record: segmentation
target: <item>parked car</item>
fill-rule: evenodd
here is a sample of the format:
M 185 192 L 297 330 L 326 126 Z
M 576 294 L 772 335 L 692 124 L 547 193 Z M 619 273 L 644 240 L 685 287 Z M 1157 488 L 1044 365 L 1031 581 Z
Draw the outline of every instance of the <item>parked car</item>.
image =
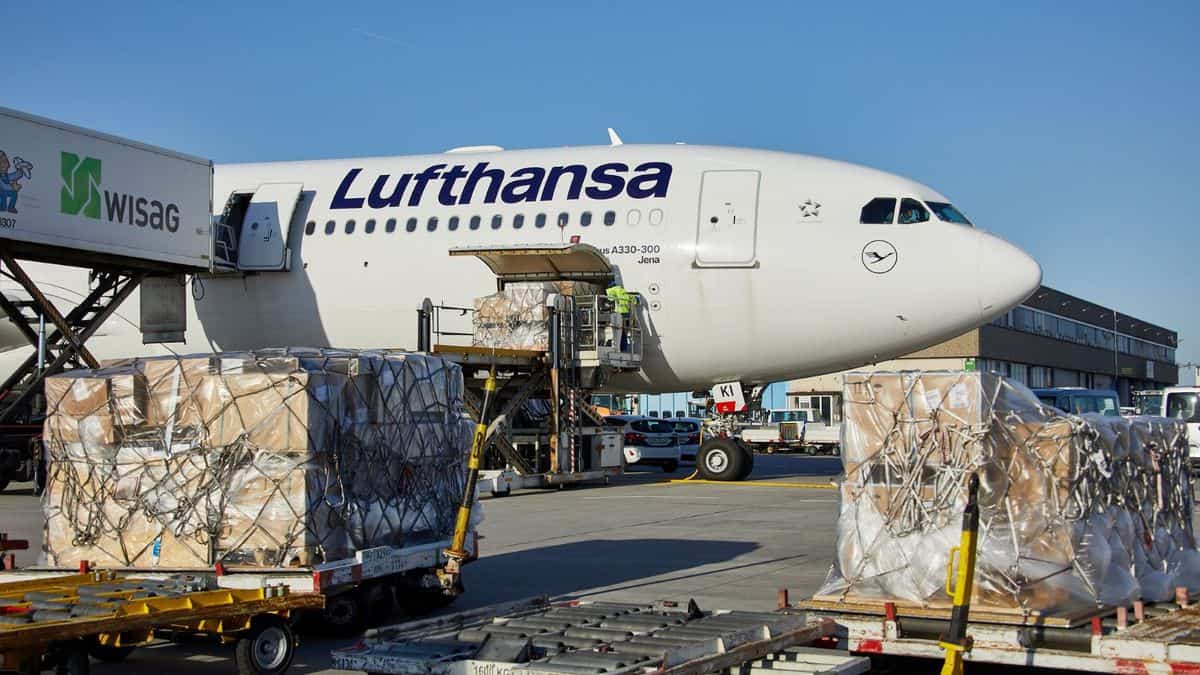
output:
M 703 419 L 691 417 L 676 417 L 673 422 L 680 450 L 681 460 L 695 462 L 703 436 Z
M 1101 389 L 1089 389 L 1073 387 L 1059 387 L 1057 388 L 1038 388 L 1032 389 L 1036 396 L 1045 404 L 1073 414 L 1098 413 L 1107 416 L 1119 416 L 1120 405 L 1117 393 L 1111 390 Z
M 643 416 L 625 415 L 605 417 L 607 425 L 623 428 L 624 440 L 624 456 L 626 465 L 658 465 L 666 472 L 672 472 L 677 469 L 680 461 L 680 450 L 673 422 Z

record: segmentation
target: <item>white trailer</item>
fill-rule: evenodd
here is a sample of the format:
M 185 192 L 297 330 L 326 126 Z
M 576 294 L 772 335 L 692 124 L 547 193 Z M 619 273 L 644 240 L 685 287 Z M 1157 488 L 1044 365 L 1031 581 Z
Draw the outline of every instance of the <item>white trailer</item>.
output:
M 181 341 L 186 330 L 186 289 L 182 275 L 211 270 L 215 238 L 211 218 L 212 165 L 211 161 L 0 107 L 0 274 L 16 284 L 0 294 L 0 311 L 33 347 L 32 354 L 0 384 L 0 490 L 11 480 L 34 480 L 38 475 L 38 451 L 42 412 L 37 400 L 43 378 L 67 368 L 99 366 L 85 343 L 139 286 L 141 327 L 145 343 Z M 80 267 L 92 270 L 91 291 L 72 307 L 61 307 L 26 274 L 20 261 L 26 260 Z
M 212 162 L 202 159 L 0 107 L 0 237 L 17 256 L 56 262 L 82 251 L 159 267 L 180 266 L 197 270 L 210 269 L 213 243 L 211 217 Z

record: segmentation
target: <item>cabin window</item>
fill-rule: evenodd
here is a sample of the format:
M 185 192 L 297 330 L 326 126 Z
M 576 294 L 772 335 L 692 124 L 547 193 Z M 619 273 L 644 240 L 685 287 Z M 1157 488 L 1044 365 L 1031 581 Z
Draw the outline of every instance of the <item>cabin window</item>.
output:
M 567 226 L 569 222 L 569 214 L 566 212 L 561 212 L 558 216 L 557 223 L 558 227 L 562 228 Z
M 309 235 L 313 235 L 315 231 L 316 227 L 315 221 L 309 221 L 306 223 L 305 232 L 306 236 Z
M 663 210 L 655 208 L 649 211 L 648 217 L 649 225 L 656 226 L 661 224 L 663 220 Z
M 365 233 L 370 234 L 374 232 L 376 225 L 376 220 L 370 219 L 365 223 L 364 230 Z
M 627 224 L 635 226 L 639 224 L 641 219 L 641 214 L 640 210 L 633 209 L 628 212 L 627 218 Z
M 345 234 L 351 234 L 354 232 L 356 223 L 353 219 L 346 221 L 344 229 Z
M 432 232 L 436 231 L 438 224 L 438 218 L 435 216 L 428 218 L 427 225 L 427 231 Z
M 447 229 L 451 231 L 456 231 L 459 225 L 460 219 L 458 216 L 452 216 L 447 223 Z
M 416 218 L 409 218 L 406 222 L 406 231 L 410 233 L 414 232 L 416 230 L 418 222 Z
M 590 211 L 586 211 L 581 214 L 580 221 L 580 225 L 584 227 L 590 226 L 592 215 Z
M 325 235 L 332 235 L 336 228 L 336 222 L 333 220 L 329 220 L 325 225 Z
M 493 230 L 497 230 L 501 228 L 503 224 L 503 217 L 500 215 L 494 215 L 491 221 L 491 226 Z
M 928 211 L 919 201 L 909 198 L 905 198 L 901 200 L 898 221 L 901 224 L 911 224 L 929 221 L 930 215 Z
M 544 228 L 547 220 L 547 217 L 545 213 L 538 213 L 535 218 L 535 227 L 541 229 L 539 228 Z
M 894 221 L 894 216 L 897 200 L 894 198 L 886 198 L 881 197 L 870 200 L 861 210 L 860 219 L 860 224 L 892 224 Z
M 524 215 L 519 214 L 514 216 L 513 221 L 513 225 L 514 229 L 519 229 L 523 227 L 524 221 Z
M 390 234 L 394 232 L 396 228 L 397 223 L 396 219 L 392 218 L 387 220 L 385 227 L 385 231 Z
M 603 218 L 603 222 L 605 226 L 614 226 L 616 219 L 616 215 L 615 211 L 605 211 Z
M 469 223 L 469 230 L 478 230 L 481 224 L 481 217 L 477 215 L 471 217 Z

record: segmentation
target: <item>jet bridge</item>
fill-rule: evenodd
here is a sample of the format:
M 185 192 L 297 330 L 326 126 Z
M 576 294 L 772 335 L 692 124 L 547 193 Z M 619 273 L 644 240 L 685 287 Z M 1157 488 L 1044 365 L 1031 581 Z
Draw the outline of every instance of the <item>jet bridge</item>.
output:
M 100 366 L 86 343 L 140 286 L 141 290 L 141 327 L 145 343 L 182 341 L 186 326 L 186 275 L 212 270 L 211 161 L 193 157 L 0 107 L 0 278 L 0 309 L 10 323 L 8 334 L 28 342 L 32 352 L 0 385 L 0 488 L 11 479 L 31 479 L 44 404 L 41 394 L 43 378 L 70 368 Z M 89 291 L 71 307 L 61 307 L 35 279 L 37 268 L 29 263 L 48 263 L 89 270 Z
M 598 249 L 579 243 L 465 247 L 450 249 L 450 257 L 478 257 L 496 276 L 497 295 L 477 298 L 474 306 L 435 305 L 427 299 L 418 312 L 418 347 L 461 364 L 467 383 L 466 408 L 478 419 L 484 375 L 495 370 L 501 383 L 494 408 L 503 416 L 501 433 L 495 433 L 485 453 L 481 485 L 495 494 L 505 494 L 513 487 L 539 487 L 612 477 L 623 472 L 623 435 L 608 425 L 589 400 L 591 391 L 604 384 L 612 373 L 640 369 L 642 356 L 641 328 L 635 312 L 620 315 L 604 291 L 615 276 L 612 265 Z M 544 310 L 504 324 L 515 332 L 531 326 L 540 337 L 525 344 L 498 346 L 480 331 L 480 311 L 512 285 L 532 282 L 540 288 L 554 288 L 546 292 Z

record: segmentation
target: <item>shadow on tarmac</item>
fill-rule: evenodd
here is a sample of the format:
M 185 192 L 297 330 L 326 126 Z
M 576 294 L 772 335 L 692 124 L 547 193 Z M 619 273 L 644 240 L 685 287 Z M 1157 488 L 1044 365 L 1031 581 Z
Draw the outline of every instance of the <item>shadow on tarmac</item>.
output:
M 694 568 L 731 560 L 758 549 L 759 544 L 742 541 L 712 541 L 673 539 L 629 539 L 625 540 L 590 540 L 522 550 L 484 557 L 464 568 L 464 581 L 469 590 L 461 599 L 473 606 L 512 601 L 543 594 L 553 597 L 578 593 L 585 589 L 600 589 L 633 581 L 643 585 L 655 583 L 652 578 L 688 570 L 688 576 L 695 577 Z

